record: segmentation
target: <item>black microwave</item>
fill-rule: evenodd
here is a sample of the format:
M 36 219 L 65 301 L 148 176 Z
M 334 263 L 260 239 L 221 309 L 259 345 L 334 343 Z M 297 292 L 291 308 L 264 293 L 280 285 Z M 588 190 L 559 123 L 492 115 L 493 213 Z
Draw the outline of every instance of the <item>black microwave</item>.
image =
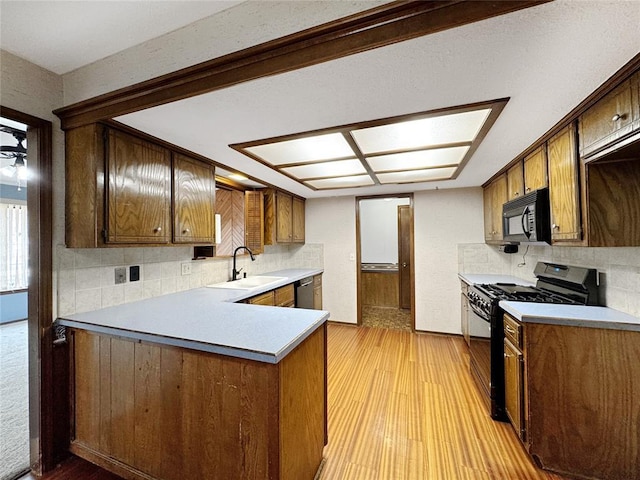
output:
M 527 194 L 523 196 L 507 202 L 503 206 L 503 240 L 510 242 L 542 242 L 551 243 L 550 209 L 549 206 L 549 192 L 548 188 L 543 188 Z

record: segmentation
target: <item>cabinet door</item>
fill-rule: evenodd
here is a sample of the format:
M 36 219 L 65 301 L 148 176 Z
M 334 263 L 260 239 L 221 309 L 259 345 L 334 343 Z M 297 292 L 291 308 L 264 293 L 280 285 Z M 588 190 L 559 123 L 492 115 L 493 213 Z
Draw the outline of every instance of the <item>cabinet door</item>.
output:
M 503 175 L 494 181 L 492 204 L 492 240 L 498 241 L 503 239 L 502 216 L 502 211 L 503 205 L 507 200 L 507 182 L 506 175 Z
M 509 342 L 506 338 L 504 344 L 504 348 L 505 392 L 505 407 L 507 415 L 519 437 L 523 440 L 525 435 L 524 426 L 524 411 L 523 392 L 524 394 L 523 375 L 524 371 L 523 366 L 523 358 L 522 353 Z
M 552 227 L 552 241 L 581 240 L 581 223 L 578 172 L 578 159 L 574 126 L 571 125 L 548 141 L 549 157 L 550 206 Z
M 171 239 L 171 158 L 169 150 L 121 132 L 109 130 L 107 150 L 107 176 L 108 180 L 107 199 L 107 230 L 105 240 L 110 243 L 169 243 Z
M 274 295 L 274 300 L 275 306 L 286 307 L 295 307 L 295 290 L 293 284 L 290 284 L 283 287 L 276 289 Z
M 313 291 L 313 308 L 317 310 L 322 310 L 322 275 L 315 275 L 313 278 L 313 282 L 314 286 Z
M 214 167 L 204 163 L 179 154 L 174 154 L 174 224 L 173 239 L 174 243 L 213 243 L 215 239 L 214 207 L 215 203 L 215 184 Z
M 637 98 L 634 98 L 638 91 L 639 72 L 613 90 L 594 105 L 579 118 L 580 134 L 580 152 L 583 157 L 595 152 L 605 147 L 638 128 L 637 123 L 634 127 L 634 120 L 638 119 L 640 103 Z
M 467 296 L 463 293 L 461 293 L 461 330 L 464 340 L 468 346 L 470 342 L 469 327 L 469 302 Z
M 543 188 L 548 186 L 547 175 L 547 161 L 546 150 L 543 145 L 524 159 L 524 186 L 525 194 L 538 189 Z
M 246 191 L 244 195 L 245 201 L 244 215 L 245 223 L 245 244 L 254 254 L 258 254 L 264 252 L 264 205 L 263 192 L 259 191 Z
M 518 197 L 523 195 L 524 191 L 524 175 L 523 162 L 519 161 L 507 171 L 507 185 L 508 199 L 511 200 Z
M 277 243 L 290 243 L 292 240 L 292 212 L 293 208 L 292 203 L 292 196 L 281 192 L 276 192 L 276 239 Z
M 300 243 L 305 243 L 305 201 L 301 199 L 294 197 L 292 201 L 292 226 L 293 242 Z
M 483 189 L 484 224 L 485 240 L 487 242 L 492 240 L 493 236 L 493 196 L 494 184 L 490 184 Z

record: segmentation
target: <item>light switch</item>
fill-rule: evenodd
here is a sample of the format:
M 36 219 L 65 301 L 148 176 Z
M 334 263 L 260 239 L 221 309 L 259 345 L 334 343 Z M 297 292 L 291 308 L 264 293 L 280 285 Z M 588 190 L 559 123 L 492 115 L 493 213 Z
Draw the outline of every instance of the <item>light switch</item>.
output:
M 118 267 L 116 268 L 115 269 L 115 284 L 119 284 L 126 283 L 126 268 L 124 267 Z

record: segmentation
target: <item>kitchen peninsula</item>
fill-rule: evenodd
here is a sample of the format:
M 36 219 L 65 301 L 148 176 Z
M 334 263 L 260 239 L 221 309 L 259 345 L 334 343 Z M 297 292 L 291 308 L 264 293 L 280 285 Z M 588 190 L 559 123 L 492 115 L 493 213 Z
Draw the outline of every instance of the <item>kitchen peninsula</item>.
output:
M 72 452 L 125 478 L 169 480 L 185 478 L 312 479 L 321 465 L 323 448 L 327 441 L 326 391 L 326 323 L 329 312 L 233 303 L 321 271 L 300 269 L 275 272 L 284 280 L 263 288 L 243 290 L 204 287 L 90 312 L 65 316 L 56 323 L 66 328 L 70 345 L 72 385 Z

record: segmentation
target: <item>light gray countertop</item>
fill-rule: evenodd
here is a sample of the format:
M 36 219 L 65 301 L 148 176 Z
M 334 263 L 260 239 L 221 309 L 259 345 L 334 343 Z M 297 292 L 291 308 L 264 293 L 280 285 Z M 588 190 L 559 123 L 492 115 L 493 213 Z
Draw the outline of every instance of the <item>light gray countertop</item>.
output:
M 56 324 L 112 335 L 199 350 L 269 363 L 277 363 L 313 332 L 328 320 L 329 312 L 324 311 L 242 304 L 233 303 L 294 282 L 306 277 L 322 273 L 322 269 L 291 269 L 266 273 L 261 275 L 286 277 L 286 279 L 262 288 L 249 290 L 220 289 L 203 287 L 84 313 L 67 315 L 57 320 Z
M 599 306 L 565 305 L 538 303 L 506 301 L 500 301 L 499 306 L 520 321 L 526 323 L 535 323 L 596 328 L 640 331 L 640 318 L 607 307 Z
M 534 285 L 534 282 L 533 282 L 509 275 L 497 274 L 463 274 L 459 273 L 458 277 L 463 281 L 469 285 L 480 284 L 510 283 L 512 283 L 519 285 Z

